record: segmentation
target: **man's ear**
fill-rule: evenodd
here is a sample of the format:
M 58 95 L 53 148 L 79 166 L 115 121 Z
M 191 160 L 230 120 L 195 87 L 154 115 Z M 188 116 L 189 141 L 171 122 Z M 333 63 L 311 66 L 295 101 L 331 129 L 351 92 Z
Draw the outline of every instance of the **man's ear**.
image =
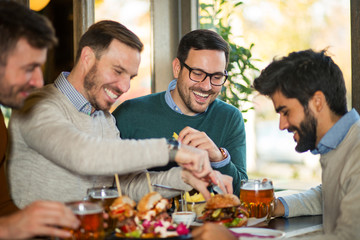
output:
M 80 60 L 81 64 L 86 72 L 88 72 L 92 67 L 95 63 L 96 59 L 95 52 L 90 47 L 86 46 L 82 49 L 80 57 Z
M 181 64 L 179 59 L 177 58 L 175 58 L 172 63 L 173 67 L 173 72 L 174 78 L 176 78 L 177 79 L 179 75 L 181 68 Z
M 321 91 L 316 91 L 310 100 L 309 104 L 311 105 L 314 111 L 319 112 L 325 107 L 327 103 L 326 100 L 324 93 Z

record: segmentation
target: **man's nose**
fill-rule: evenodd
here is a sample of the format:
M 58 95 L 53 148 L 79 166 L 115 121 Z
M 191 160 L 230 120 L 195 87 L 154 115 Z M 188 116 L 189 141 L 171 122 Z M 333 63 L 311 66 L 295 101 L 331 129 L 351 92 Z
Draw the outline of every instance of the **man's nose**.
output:
M 200 85 L 201 89 L 207 91 L 212 89 L 211 79 L 210 79 L 211 77 L 210 76 L 206 76 L 206 78 L 198 84 Z
M 123 93 L 126 93 L 130 88 L 130 82 L 131 78 L 129 77 L 123 77 L 118 81 L 117 85 L 118 89 Z
M 288 128 L 289 126 L 289 124 L 285 116 L 280 115 L 279 125 L 279 129 L 282 130 L 284 130 Z
M 43 86 L 44 85 L 43 76 L 42 70 L 40 66 L 38 67 L 35 68 L 37 69 L 34 69 L 33 73 L 29 82 L 30 85 L 35 88 L 39 88 Z

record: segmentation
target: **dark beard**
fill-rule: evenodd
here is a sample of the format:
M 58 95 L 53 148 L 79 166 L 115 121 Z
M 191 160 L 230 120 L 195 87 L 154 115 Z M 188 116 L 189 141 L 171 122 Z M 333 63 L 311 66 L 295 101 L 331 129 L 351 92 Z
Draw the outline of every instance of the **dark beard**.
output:
M 296 151 L 300 153 L 305 151 L 312 150 L 316 148 L 316 139 L 317 121 L 309 110 L 305 108 L 304 113 L 305 111 L 305 118 L 300 124 L 300 129 L 296 127 L 290 127 L 288 131 L 292 131 L 296 130 L 298 132 L 299 136 L 299 140 L 295 148 Z
M 96 87 L 96 80 L 97 64 L 95 64 L 90 70 L 85 77 L 84 82 L 84 89 L 87 90 L 88 93 L 90 93 L 93 88 Z M 88 94 L 87 98 L 90 103 L 94 109 L 98 110 L 100 109 L 96 101 L 96 98 L 93 96 L 91 96 Z
M 187 108 L 192 112 L 198 114 L 203 112 L 204 111 L 199 111 L 194 108 L 192 103 L 190 97 L 185 94 L 182 88 L 178 86 L 178 92 L 180 96 L 180 97 L 183 101 Z M 205 92 L 198 89 L 193 88 L 189 88 L 190 92 L 194 90 L 200 92 L 207 94 L 210 94 L 209 98 L 212 94 L 214 94 L 214 91 L 210 90 Z M 179 84 L 179 80 L 178 78 L 178 83 L 176 84 Z M 210 105 L 212 102 L 209 103 L 209 104 Z M 190 94 L 192 93 L 188 93 Z

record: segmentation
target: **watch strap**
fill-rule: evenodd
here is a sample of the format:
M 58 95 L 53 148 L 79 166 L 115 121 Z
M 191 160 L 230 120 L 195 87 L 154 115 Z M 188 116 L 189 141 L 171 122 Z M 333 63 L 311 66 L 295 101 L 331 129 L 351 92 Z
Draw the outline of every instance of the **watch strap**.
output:
M 167 139 L 167 140 L 169 155 L 169 161 L 174 161 L 175 159 L 176 154 L 180 147 L 181 146 L 180 142 L 179 142 L 173 138 L 171 138 Z

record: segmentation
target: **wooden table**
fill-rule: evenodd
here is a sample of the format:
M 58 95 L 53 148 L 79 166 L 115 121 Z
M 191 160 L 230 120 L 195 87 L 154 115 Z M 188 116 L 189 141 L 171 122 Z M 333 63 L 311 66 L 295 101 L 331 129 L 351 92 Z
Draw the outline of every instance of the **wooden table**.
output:
M 267 226 L 263 227 L 279 230 L 284 231 L 286 235 L 286 237 L 290 237 L 303 235 L 315 232 L 322 231 L 322 215 L 319 215 L 315 216 L 305 216 L 290 218 L 275 218 L 271 220 L 270 221 Z

